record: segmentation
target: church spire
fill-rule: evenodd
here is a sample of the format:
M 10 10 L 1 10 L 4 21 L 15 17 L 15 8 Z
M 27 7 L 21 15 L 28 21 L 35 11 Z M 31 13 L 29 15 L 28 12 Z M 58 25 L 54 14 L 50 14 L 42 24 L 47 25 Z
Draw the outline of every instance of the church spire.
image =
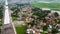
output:
M 8 5 L 8 1 L 6 0 L 5 1 L 5 5 Z
M 4 16 L 4 24 L 9 24 L 10 23 L 10 19 L 9 10 L 8 11 L 9 7 L 8 9 L 8 4 L 7 0 L 5 0 L 5 4 L 4 11 L 5 9 Z
M 4 34 L 16 34 L 16 31 L 11 19 L 11 17 L 8 5 L 8 1 L 6 0 L 5 1 L 5 2 L 3 14 L 3 20 L 2 31 L 1 33 Z

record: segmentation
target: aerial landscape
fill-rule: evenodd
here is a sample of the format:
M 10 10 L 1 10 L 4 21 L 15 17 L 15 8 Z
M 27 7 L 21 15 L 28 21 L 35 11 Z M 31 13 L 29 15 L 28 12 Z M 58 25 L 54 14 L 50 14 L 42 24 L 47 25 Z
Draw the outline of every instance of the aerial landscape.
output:
M 60 0 L 0 0 L 0 34 L 60 34 Z

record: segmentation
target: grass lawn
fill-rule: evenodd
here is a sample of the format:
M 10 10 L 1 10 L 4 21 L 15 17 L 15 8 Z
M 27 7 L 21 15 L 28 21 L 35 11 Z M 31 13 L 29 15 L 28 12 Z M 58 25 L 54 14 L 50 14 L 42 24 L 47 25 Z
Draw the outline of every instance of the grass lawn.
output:
M 60 3 L 42 3 L 34 2 L 36 3 L 31 3 L 29 4 L 33 7 L 44 8 L 49 8 L 53 10 L 60 10 Z
M 26 32 L 26 28 L 27 30 L 26 26 L 22 26 L 20 27 L 16 27 L 16 30 L 17 34 L 25 34 Z

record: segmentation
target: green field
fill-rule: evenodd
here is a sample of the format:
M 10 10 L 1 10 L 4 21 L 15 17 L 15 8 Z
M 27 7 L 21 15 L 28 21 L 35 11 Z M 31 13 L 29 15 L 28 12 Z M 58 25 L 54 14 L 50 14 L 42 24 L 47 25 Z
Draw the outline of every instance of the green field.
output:
M 44 8 L 49 8 L 53 10 L 59 10 L 60 12 L 60 3 L 31 3 L 29 4 L 33 7 Z
M 27 27 L 26 26 L 22 26 L 20 27 L 16 27 L 16 30 L 17 34 L 26 34 L 26 31 Z

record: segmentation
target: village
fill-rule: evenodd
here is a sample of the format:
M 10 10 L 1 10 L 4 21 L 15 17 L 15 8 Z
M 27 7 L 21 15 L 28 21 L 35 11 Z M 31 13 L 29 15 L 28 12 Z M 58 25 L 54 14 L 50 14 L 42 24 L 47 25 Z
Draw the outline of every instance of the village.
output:
M 32 8 L 28 6 L 26 7 L 25 7 L 21 9 L 20 10 L 17 14 L 18 14 L 18 19 L 17 17 L 15 21 L 13 21 L 13 22 L 16 28 L 17 27 L 26 26 L 27 28 L 25 32 L 26 34 L 56 34 L 60 33 L 60 13 L 59 15 L 60 12 L 58 11 L 54 11 L 48 8 L 41 8 L 43 9 L 37 8 Z M 1 18 L 0 20 L 1 22 Z M 13 13 L 13 12 L 12 11 L 12 13 Z M 43 14 L 43 12 L 44 12 L 44 13 Z M 40 13 L 42 14 L 39 14 Z M 13 16 L 13 18 L 14 18 L 14 17 Z M 54 33 L 54 32 L 55 32 L 56 33 Z
M 26 34 L 30 34 L 31 32 L 32 34 L 58 34 L 60 32 L 59 29 L 60 29 L 60 24 L 59 24 L 60 16 L 58 16 L 59 15 L 59 12 L 56 11 L 55 13 L 49 9 L 47 8 L 42 8 L 42 12 L 47 11 L 48 14 L 47 15 L 43 17 L 43 16 L 39 17 L 40 15 L 39 12 L 36 12 L 34 13 L 35 15 L 34 16 L 32 12 L 34 9 L 33 10 L 31 8 L 29 9 L 28 7 L 27 10 L 25 10 L 25 12 L 24 11 L 22 11 L 22 14 L 21 14 L 21 12 L 20 13 L 21 14 L 20 17 L 23 18 L 23 17 L 21 17 L 21 15 L 25 13 L 27 14 L 26 18 L 25 18 L 25 21 L 21 21 L 21 23 L 19 24 L 20 21 L 17 22 L 16 23 L 15 25 L 18 23 L 19 24 L 21 26 L 21 25 L 24 25 L 27 26 Z M 35 8 L 35 11 L 40 11 L 40 9 L 37 8 Z M 41 15 L 43 15 L 44 14 L 45 15 L 45 13 L 43 13 Z M 28 12 L 27 10 L 29 10 Z M 23 22 L 25 22 L 23 23 Z M 26 8 L 25 8 L 26 9 Z M 22 9 L 23 10 L 23 9 Z M 50 12 L 49 11 L 50 11 Z M 36 13 L 36 14 L 35 13 Z M 19 20 L 19 19 L 18 19 Z M 55 33 L 54 33 L 55 32 Z
M 60 11 L 57 10 L 53 10 L 49 8 L 38 8 L 38 7 L 33 7 L 28 4 L 18 7 L 13 8 L 13 7 L 8 6 L 8 2 L 7 1 L 5 2 L 5 6 L 2 6 L 3 8 L 0 7 L 0 9 L 4 9 L 4 11 L 3 10 L 0 10 L 1 11 L 0 14 L 2 14 L 0 15 L 0 33 L 3 34 L 5 33 L 5 34 L 10 34 L 11 33 L 11 34 L 60 34 Z M 18 4 L 17 4 L 18 5 Z M 4 12 L 5 11 L 5 12 Z

